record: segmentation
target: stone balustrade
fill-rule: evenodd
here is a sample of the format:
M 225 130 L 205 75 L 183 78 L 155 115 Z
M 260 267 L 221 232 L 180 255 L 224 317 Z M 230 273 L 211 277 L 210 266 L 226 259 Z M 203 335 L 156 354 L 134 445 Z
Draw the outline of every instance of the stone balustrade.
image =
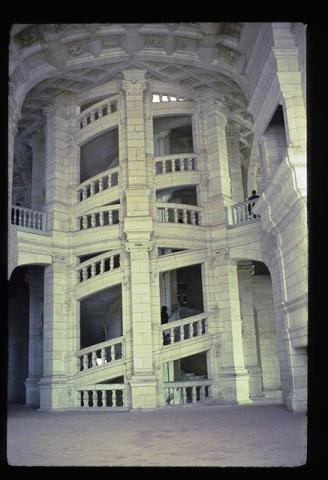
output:
M 161 330 L 162 342 L 164 346 L 171 345 L 175 343 L 180 342 L 194 338 L 208 333 L 207 315 L 203 314 L 199 314 L 201 315 L 196 315 L 186 318 L 167 323 L 168 324 L 161 325 Z
M 113 252 L 109 253 L 107 252 L 81 263 L 76 267 L 77 275 L 77 282 L 80 283 L 87 281 L 87 280 L 103 274 L 104 273 L 120 268 L 120 252 Z
M 78 366 L 80 371 L 85 371 L 91 369 L 95 369 L 100 368 L 108 363 L 123 359 L 124 352 L 123 351 L 123 337 L 118 337 L 113 339 L 102 342 L 80 350 L 75 354 L 78 359 Z
M 84 408 L 112 408 L 119 407 L 121 408 L 125 406 L 125 388 L 126 388 L 124 384 L 99 384 L 97 385 L 91 385 L 81 388 L 77 389 L 77 405 Z
M 11 212 L 11 224 L 17 226 L 26 228 L 36 233 L 48 231 L 48 224 L 49 216 L 46 212 L 35 211 L 21 206 L 13 205 Z
M 105 190 L 118 185 L 119 181 L 119 167 L 115 167 L 105 172 L 103 172 L 91 178 L 80 184 L 77 190 L 77 198 L 78 202 L 85 200 L 90 197 Z
M 199 380 L 170 382 L 166 382 L 162 383 L 163 397 L 162 401 L 163 405 L 177 405 L 197 403 L 210 397 L 211 395 L 210 389 L 213 381 L 205 379 L 203 380 Z
M 88 125 L 108 115 L 117 111 L 117 98 L 112 98 L 110 99 L 103 100 L 94 105 L 80 113 L 77 118 L 77 125 L 79 129 L 85 128 Z
M 192 153 L 182 153 L 184 154 L 179 154 L 157 157 L 155 159 L 155 174 L 162 174 L 176 172 L 195 171 L 197 167 L 196 163 L 197 155 Z
M 260 216 L 253 213 L 253 207 L 256 203 L 256 199 L 250 200 L 243 202 L 235 204 L 228 208 L 227 217 L 228 215 L 227 221 L 229 225 L 238 225 L 250 223 L 260 220 Z
M 166 203 L 157 204 L 157 216 L 158 222 L 163 223 L 176 223 L 194 225 L 200 225 L 201 221 L 201 208 L 196 206 L 188 206 L 184 204 Z
M 116 207 L 110 208 L 106 207 L 102 207 L 97 210 L 91 213 L 87 213 L 83 215 L 77 216 L 77 229 L 80 230 L 105 226 L 116 224 L 120 223 L 120 207 Z

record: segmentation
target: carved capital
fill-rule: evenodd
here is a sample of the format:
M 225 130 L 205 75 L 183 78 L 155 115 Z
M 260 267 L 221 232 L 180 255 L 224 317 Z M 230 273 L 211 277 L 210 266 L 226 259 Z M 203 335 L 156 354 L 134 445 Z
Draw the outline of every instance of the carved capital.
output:
M 121 88 L 125 91 L 127 95 L 141 95 L 146 88 L 148 83 L 147 80 L 122 80 L 120 83 Z
M 42 114 L 49 118 L 55 113 L 55 106 L 53 104 L 49 104 L 42 107 Z
M 52 263 L 64 263 L 65 261 L 65 256 L 56 255 L 52 255 Z
M 227 114 L 228 112 L 228 105 L 226 100 L 225 97 L 217 96 L 214 98 L 213 104 L 216 110 L 223 114 Z

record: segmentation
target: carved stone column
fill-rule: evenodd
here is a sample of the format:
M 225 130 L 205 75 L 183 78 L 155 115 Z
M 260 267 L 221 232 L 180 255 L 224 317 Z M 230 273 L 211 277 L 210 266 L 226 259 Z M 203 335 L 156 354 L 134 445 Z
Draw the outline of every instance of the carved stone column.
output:
M 240 299 L 240 304 L 242 324 L 243 347 L 244 347 L 245 366 L 249 373 L 249 381 L 250 397 L 253 398 L 264 397 L 263 391 L 261 367 L 260 347 L 257 329 L 256 328 L 254 314 L 254 306 L 252 294 L 252 279 L 251 275 L 253 270 L 253 266 L 251 261 L 244 261 L 238 265 L 238 272 Z
M 227 144 L 229 159 L 229 168 L 231 180 L 231 196 L 234 203 L 243 202 L 245 197 L 244 195 L 241 163 L 240 140 L 240 126 L 236 123 L 234 124 L 228 123 L 227 128 Z
M 36 132 L 31 136 L 32 154 L 32 174 L 31 197 L 31 207 L 33 210 L 42 211 L 44 207 L 45 197 L 45 149 L 44 138 L 42 130 Z
M 45 191 L 45 207 L 51 218 L 50 222 L 51 228 L 54 232 L 60 232 L 67 231 L 69 227 L 69 215 L 67 214 L 71 204 L 67 198 L 67 186 L 70 182 L 70 172 L 69 157 L 66 153 L 67 143 L 67 123 L 66 119 L 67 115 L 68 98 L 64 95 L 57 97 L 55 104 L 44 107 L 43 112 L 47 116 L 46 131 L 46 157 L 45 176 L 46 180 Z
M 249 375 L 245 368 L 241 318 L 237 270 L 237 262 L 231 259 L 227 253 L 223 252 L 218 252 L 218 256 L 216 264 L 217 286 L 217 291 L 220 317 L 223 324 L 222 329 L 222 348 L 220 368 L 220 380 L 222 387 L 222 392 L 223 400 L 230 402 L 245 403 L 250 402 L 249 395 Z
M 43 341 L 43 376 L 40 382 L 40 409 L 50 410 L 56 408 L 64 408 L 68 406 L 65 361 L 67 353 L 67 326 L 66 303 L 66 279 L 67 275 L 65 257 L 53 255 L 53 264 L 45 267 L 44 282 L 44 318 Z
M 226 128 L 228 108 L 225 99 L 214 95 L 213 93 L 204 92 L 203 98 L 202 98 L 204 113 L 206 117 L 207 149 L 207 169 L 210 173 L 209 177 L 208 194 L 208 212 L 211 223 L 220 224 L 225 222 L 225 206 L 230 206 L 232 202 L 231 197 L 231 182 L 229 170 L 229 163 L 227 149 Z
M 150 271 L 149 252 L 152 248 L 152 244 L 144 238 L 139 241 L 135 240 L 126 242 L 126 249 L 130 254 L 131 276 L 131 300 L 132 322 L 133 358 L 133 375 L 130 383 L 132 395 L 132 408 L 156 408 L 156 378 L 154 374 L 152 337 L 152 316 L 151 293 Z
M 28 376 L 25 383 L 26 389 L 26 406 L 31 407 L 39 407 L 40 402 L 39 393 L 39 382 L 42 375 L 43 365 L 43 272 L 34 270 L 28 273 L 27 278 L 29 285 L 30 300 L 29 305 L 29 327 L 28 360 Z

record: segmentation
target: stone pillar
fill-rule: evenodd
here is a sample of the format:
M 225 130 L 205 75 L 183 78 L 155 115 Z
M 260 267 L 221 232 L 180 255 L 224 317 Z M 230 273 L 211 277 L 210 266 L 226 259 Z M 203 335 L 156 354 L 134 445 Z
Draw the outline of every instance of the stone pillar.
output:
M 65 290 L 67 273 L 66 269 L 65 258 L 58 256 L 53 256 L 53 263 L 45 267 L 44 282 L 44 317 L 43 340 L 43 376 L 40 382 L 40 408 L 46 410 L 67 407 L 67 390 L 65 364 L 67 349 L 67 330 L 66 299 Z
M 216 270 L 217 282 L 217 292 L 220 317 L 223 324 L 222 330 L 222 350 L 220 368 L 220 379 L 222 387 L 222 395 L 224 401 L 240 403 L 246 403 L 250 402 L 249 393 L 249 376 L 247 370 L 245 369 L 241 319 L 237 269 L 237 262 L 233 260 L 225 253 L 219 253 L 217 260 Z
M 204 104 L 204 110 L 207 122 L 207 148 L 208 172 L 210 172 L 208 186 L 208 213 L 211 223 L 218 224 L 225 223 L 225 206 L 230 206 L 232 202 L 231 197 L 231 182 L 229 170 L 229 165 L 227 149 L 226 129 L 227 117 L 227 108 L 224 98 L 213 96 L 212 92 L 208 97 L 205 92 L 202 101 Z
M 131 380 L 132 398 L 132 408 L 156 408 L 156 378 L 154 374 L 153 357 L 152 332 L 151 284 L 150 281 L 150 266 L 148 253 L 152 247 L 151 243 L 136 241 L 127 243 L 127 250 L 130 254 L 131 272 L 131 289 L 132 319 L 133 329 L 132 333 L 133 345 L 133 375 Z
M 156 408 L 156 378 L 154 374 L 152 335 L 152 314 L 149 252 L 153 246 L 150 241 L 153 230 L 153 221 L 150 200 L 151 189 L 147 185 L 146 132 L 146 117 L 144 91 L 147 87 L 144 71 L 132 69 L 123 71 L 124 79 L 121 84 L 124 94 L 126 117 L 125 134 L 126 144 L 125 149 L 127 161 L 126 168 L 126 179 L 125 200 L 126 204 L 124 220 L 124 232 L 127 238 L 126 249 L 130 254 L 130 268 L 131 274 L 130 283 L 133 356 L 133 372 L 131 380 L 132 408 Z
M 39 407 L 40 403 L 39 388 L 39 382 L 41 378 L 43 369 L 43 272 L 34 270 L 28 273 L 27 278 L 29 285 L 30 300 L 29 305 L 29 332 L 28 355 L 28 376 L 25 383 L 26 389 L 26 406 L 31 407 Z
M 234 203 L 239 203 L 244 201 L 245 197 L 244 193 L 241 163 L 240 140 L 240 126 L 237 124 L 228 123 L 227 128 L 227 142 L 229 161 L 230 172 L 231 182 L 231 196 Z
M 207 323 L 208 333 L 213 336 L 210 349 L 207 353 L 207 370 L 208 378 L 212 380 L 212 389 L 211 393 L 214 399 L 222 399 L 222 388 L 219 376 L 219 370 L 221 350 L 222 320 L 219 315 L 219 311 L 217 293 L 217 280 L 215 270 L 216 259 L 215 254 L 211 253 L 207 261 L 202 264 L 202 276 L 203 288 L 204 310 L 207 314 Z
M 44 206 L 45 198 L 45 185 L 44 181 L 45 167 L 45 150 L 44 139 L 42 131 L 37 131 L 31 136 L 32 152 L 32 174 L 31 197 L 31 209 L 33 210 L 42 211 Z
M 70 157 L 66 154 L 67 140 L 67 133 L 68 125 L 66 120 L 68 104 L 68 98 L 63 95 L 56 97 L 56 103 L 43 108 L 43 113 L 47 116 L 46 131 L 46 155 L 45 176 L 46 180 L 45 189 L 45 209 L 48 213 L 50 217 L 50 228 L 55 236 L 59 233 L 69 230 L 70 217 L 67 213 L 71 206 L 67 194 L 67 186 L 70 182 Z
M 249 374 L 249 382 L 250 396 L 252 399 L 264 396 L 263 391 L 261 364 L 260 348 L 258 335 L 255 323 L 254 310 L 254 303 L 252 293 L 252 279 L 251 274 L 253 270 L 252 261 L 243 261 L 238 267 L 239 290 L 240 296 L 240 304 L 242 323 L 243 342 L 245 362 L 245 366 Z

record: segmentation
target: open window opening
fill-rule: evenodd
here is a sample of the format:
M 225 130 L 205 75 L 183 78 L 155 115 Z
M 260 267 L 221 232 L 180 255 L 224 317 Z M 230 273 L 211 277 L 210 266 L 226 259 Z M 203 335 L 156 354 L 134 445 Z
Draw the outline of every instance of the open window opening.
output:
M 119 162 L 118 128 L 115 128 L 95 138 L 81 147 L 80 154 L 80 183 L 81 183 L 105 171 L 118 166 Z
M 194 265 L 160 273 L 160 291 L 161 307 L 167 306 L 167 322 L 166 322 L 162 314 L 162 324 L 196 315 L 203 313 L 204 309 L 202 284 L 201 265 Z
M 194 151 L 192 125 L 191 116 L 183 115 L 173 115 L 171 116 L 157 117 L 153 119 L 154 144 L 155 157 L 183 153 L 193 153 Z
M 97 293 L 85 299 L 80 302 L 80 341 L 81 349 L 109 340 L 122 336 L 122 300 L 121 285 L 117 285 Z
M 196 186 L 182 186 L 180 187 L 175 187 L 158 190 L 156 192 L 156 202 L 161 203 L 171 203 L 192 205 L 197 206 L 197 191 Z

